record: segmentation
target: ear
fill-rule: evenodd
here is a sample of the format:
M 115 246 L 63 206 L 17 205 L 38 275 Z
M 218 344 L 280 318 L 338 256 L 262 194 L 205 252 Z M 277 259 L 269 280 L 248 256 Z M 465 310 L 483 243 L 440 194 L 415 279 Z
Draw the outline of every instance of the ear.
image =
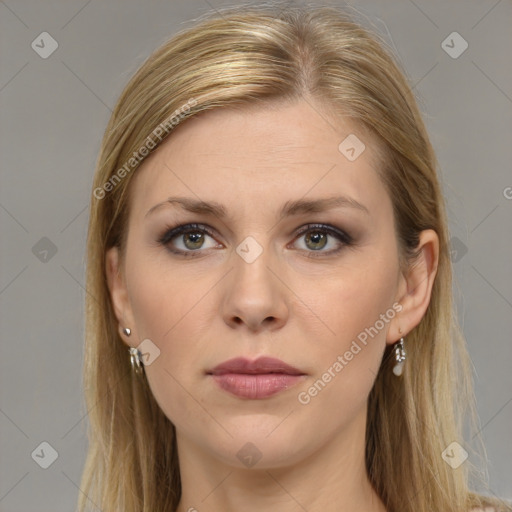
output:
M 114 312 L 119 323 L 118 329 L 121 337 L 128 346 L 136 346 L 136 342 L 137 338 L 134 319 L 125 280 L 124 272 L 120 260 L 119 250 L 118 247 L 113 247 L 107 250 L 105 260 L 107 281 Z M 127 327 L 131 329 L 131 335 L 128 337 L 122 330 Z
M 439 239 L 435 230 L 429 229 L 421 232 L 417 248 L 419 252 L 418 258 L 414 261 L 406 272 L 400 275 L 396 301 L 402 306 L 402 310 L 395 316 L 387 334 L 387 343 L 392 344 L 404 337 L 418 325 L 423 317 L 430 302 L 432 289 L 438 266 L 439 256 Z

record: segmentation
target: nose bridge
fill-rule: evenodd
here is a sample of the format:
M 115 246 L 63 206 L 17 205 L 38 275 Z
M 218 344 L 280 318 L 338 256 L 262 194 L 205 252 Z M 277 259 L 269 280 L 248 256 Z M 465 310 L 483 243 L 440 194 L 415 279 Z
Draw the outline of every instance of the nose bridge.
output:
M 287 312 L 286 298 L 283 293 L 283 288 L 273 272 L 278 273 L 275 267 L 278 263 L 273 253 L 269 238 L 266 234 L 248 235 L 237 245 L 233 254 L 233 270 L 224 302 L 224 320 L 231 325 L 237 325 L 242 321 L 252 329 L 257 329 L 263 322 L 271 320 L 273 324 L 279 325 L 286 320 Z
M 235 286 L 251 287 L 253 293 L 269 293 L 276 283 L 273 282 L 273 276 L 268 267 L 272 265 L 273 258 L 268 236 L 262 234 L 254 235 L 250 235 L 244 238 L 236 247 L 234 257 L 234 270 Z

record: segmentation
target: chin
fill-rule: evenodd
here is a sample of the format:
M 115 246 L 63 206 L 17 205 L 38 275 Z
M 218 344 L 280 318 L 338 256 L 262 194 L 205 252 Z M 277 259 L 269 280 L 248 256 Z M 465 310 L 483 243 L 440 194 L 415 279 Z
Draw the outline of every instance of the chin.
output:
M 286 416 L 278 417 L 274 415 L 262 414 L 248 414 L 229 421 L 222 421 L 219 416 L 219 421 L 223 424 L 233 437 L 218 429 L 207 432 L 201 443 L 218 459 L 230 466 L 255 470 L 261 470 L 285 467 L 296 464 L 313 452 L 317 449 L 315 439 L 303 435 L 304 430 L 293 424 L 290 418 L 283 420 Z

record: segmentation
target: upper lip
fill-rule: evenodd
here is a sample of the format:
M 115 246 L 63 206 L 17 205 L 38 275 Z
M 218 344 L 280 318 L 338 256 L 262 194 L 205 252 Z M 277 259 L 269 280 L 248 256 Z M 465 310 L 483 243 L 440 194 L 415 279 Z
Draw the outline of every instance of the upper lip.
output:
M 276 373 L 292 375 L 304 375 L 304 373 L 298 369 L 278 359 L 270 357 L 260 357 L 253 361 L 242 357 L 232 359 L 228 360 L 218 365 L 208 372 L 208 374 L 217 375 L 222 375 L 231 373 L 244 374 L 263 374 Z

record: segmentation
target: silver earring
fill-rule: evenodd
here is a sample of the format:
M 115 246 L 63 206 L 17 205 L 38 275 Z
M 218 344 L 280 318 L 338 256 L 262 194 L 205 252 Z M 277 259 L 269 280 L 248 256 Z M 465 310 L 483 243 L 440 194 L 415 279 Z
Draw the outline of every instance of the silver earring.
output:
M 393 373 L 397 376 L 401 376 L 403 372 L 404 363 L 406 359 L 406 353 L 404 345 L 404 338 L 402 337 L 394 346 L 395 360 L 396 362 L 393 368 Z
M 123 328 L 123 332 L 126 336 L 130 336 L 131 334 L 131 329 L 129 328 Z
M 130 349 L 129 347 L 130 359 L 131 365 L 134 372 L 139 375 L 143 373 L 142 353 L 136 348 L 131 347 Z

